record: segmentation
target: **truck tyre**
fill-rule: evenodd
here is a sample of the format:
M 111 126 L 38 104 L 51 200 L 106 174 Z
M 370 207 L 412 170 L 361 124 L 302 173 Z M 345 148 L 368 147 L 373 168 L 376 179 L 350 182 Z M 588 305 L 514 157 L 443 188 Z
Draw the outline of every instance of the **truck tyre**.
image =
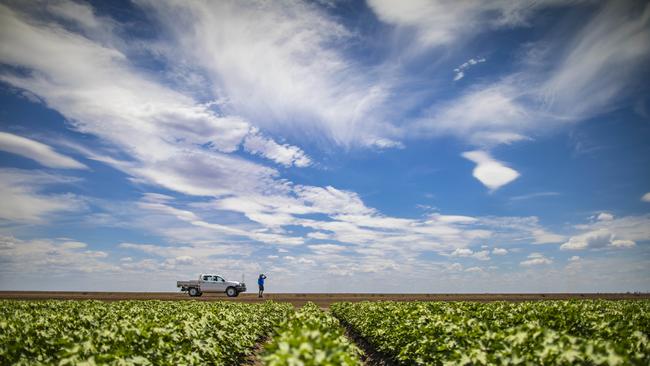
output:
M 194 288 L 190 288 L 188 292 L 189 296 L 194 297 L 200 296 L 199 293 L 198 289 L 193 287 Z
M 237 290 L 233 287 L 229 287 L 226 289 L 226 293 L 228 297 L 236 297 L 238 294 Z

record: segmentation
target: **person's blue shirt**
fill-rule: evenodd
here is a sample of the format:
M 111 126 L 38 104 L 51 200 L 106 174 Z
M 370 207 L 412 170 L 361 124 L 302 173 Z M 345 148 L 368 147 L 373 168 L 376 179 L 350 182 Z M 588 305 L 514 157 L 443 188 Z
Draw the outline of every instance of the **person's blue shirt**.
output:
M 263 286 L 264 284 L 265 277 L 261 276 L 258 279 L 258 284 L 259 286 Z

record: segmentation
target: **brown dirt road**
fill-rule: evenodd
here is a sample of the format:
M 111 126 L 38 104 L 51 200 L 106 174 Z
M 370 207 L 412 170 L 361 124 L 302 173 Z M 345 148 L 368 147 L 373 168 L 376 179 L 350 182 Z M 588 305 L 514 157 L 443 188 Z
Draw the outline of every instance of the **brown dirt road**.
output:
M 483 302 L 494 301 L 527 301 L 550 300 L 583 299 L 606 299 L 611 300 L 634 299 L 650 299 L 650 293 L 595 293 L 573 294 L 564 293 L 528 294 L 371 294 L 357 293 L 353 294 L 339 293 L 266 293 L 264 299 L 258 299 L 256 293 L 241 294 L 238 298 L 229 298 L 222 294 L 205 294 L 198 298 L 192 298 L 183 293 L 177 292 L 60 292 L 20 291 L 0 291 L 0 299 L 27 300 L 45 300 L 49 299 L 70 300 L 100 300 L 107 301 L 130 300 L 174 300 L 197 301 L 229 301 L 255 303 L 269 300 L 291 303 L 295 306 L 301 306 L 310 300 L 323 308 L 328 308 L 331 303 L 345 301 L 355 302 L 362 301 L 475 301 Z

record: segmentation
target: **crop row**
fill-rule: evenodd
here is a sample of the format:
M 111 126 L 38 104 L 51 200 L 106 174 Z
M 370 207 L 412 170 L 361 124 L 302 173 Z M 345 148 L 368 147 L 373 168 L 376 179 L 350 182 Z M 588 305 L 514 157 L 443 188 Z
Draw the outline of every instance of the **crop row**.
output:
M 461 303 L 419 302 L 405 303 L 383 302 L 341 303 L 331 305 L 331 313 L 354 328 L 356 332 L 378 350 L 400 365 L 537 365 L 541 364 L 566 365 L 650 365 L 650 301 L 554 301 L 549 302 L 505 303 Z
M 317 365 L 341 365 L 346 366 L 361 365 L 360 356 L 360 350 L 346 338 L 344 331 L 338 320 L 329 314 L 324 312 L 313 303 L 308 303 L 281 324 L 270 342 L 265 348 L 262 359 L 265 364 L 271 366 L 300 365 L 306 366 Z
M 274 327 L 294 311 L 291 305 L 268 302 L 263 304 L 246 304 L 226 302 L 187 302 L 125 301 L 108 303 L 95 301 L 52 301 L 34 302 L 0 301 L 0 365 L 96 364 L 187 365 L 197 364 L 232 365 L 237 363 L 252 350 L 258 340 L 272 331 Z

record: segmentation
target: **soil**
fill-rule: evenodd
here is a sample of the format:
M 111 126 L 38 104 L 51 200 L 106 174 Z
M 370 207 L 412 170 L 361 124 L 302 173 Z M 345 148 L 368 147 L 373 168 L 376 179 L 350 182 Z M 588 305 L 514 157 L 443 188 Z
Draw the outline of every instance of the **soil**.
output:
M 69 292 L 23 291 L 0 291 L 0 299 L 29 300 L 44 300 L 49 299 L 72 300 L 100 300 L 107 301 L 130 300 L 173 300 L 196 301 L 230 301 L 252 303 L 257 303 L 269 300 L 281 302 L 287 302 L 299 307 L 310 301 L 325 309 L 332 303 L 344 301 L 356 302 L 361 301 L 477 301 L 481 302 L 498 301 L 527 301 L 550 300 L 583 299 L 603 299 L 612 300 L 635 299 L 650 299 L 650 293 L 554 293 L 536 294 L 532 293 L 508 294 L 398 294 L 344 293 L 270 293 L 265 295 L 263 299 L 259 299 L 256 293 L 242 294 L 235 298 L 229 298 L 224 294 L 204 294 L 200 297 L 193 298 L 184 293 L 178 292 Z

